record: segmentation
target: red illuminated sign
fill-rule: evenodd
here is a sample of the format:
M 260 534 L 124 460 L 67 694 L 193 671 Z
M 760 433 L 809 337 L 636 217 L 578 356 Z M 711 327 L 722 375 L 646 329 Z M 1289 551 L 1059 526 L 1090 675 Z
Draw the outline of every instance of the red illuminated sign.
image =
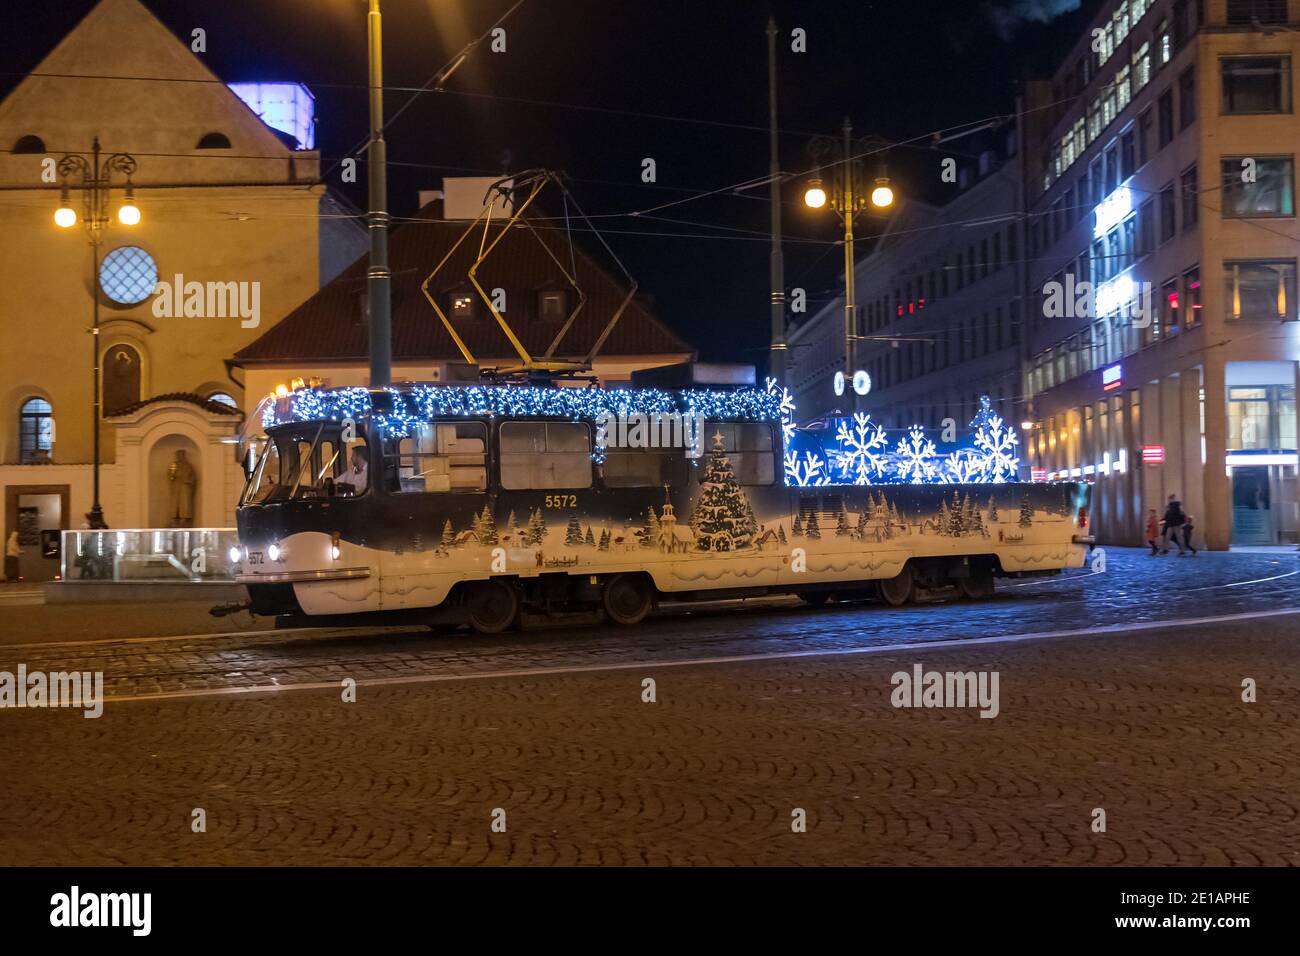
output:
M 1158 445 L 1144 445 L 1142 449 L 1142 460 L 1144 464 L 1163 464 L 1165 460 L 1165 451 L 1164 446 Z

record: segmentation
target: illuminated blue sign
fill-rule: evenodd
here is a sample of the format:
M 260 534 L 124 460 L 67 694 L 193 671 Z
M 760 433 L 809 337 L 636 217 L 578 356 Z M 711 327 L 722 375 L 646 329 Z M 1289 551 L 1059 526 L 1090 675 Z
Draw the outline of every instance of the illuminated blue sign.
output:
M 1107 367 L 1102 370 L 1102 385 L 1104 391 L 1110 391 L 1122 387 L 1122 364 L 1118 363 Z
M 299 149 L 314 150 L 314 98 L 304 84 L 288 82 L 272 82 L 266 83 L 248 82 L 244 83 L 231 83 L 227 86 L 238 96 L 269 126 L 294 138 Z

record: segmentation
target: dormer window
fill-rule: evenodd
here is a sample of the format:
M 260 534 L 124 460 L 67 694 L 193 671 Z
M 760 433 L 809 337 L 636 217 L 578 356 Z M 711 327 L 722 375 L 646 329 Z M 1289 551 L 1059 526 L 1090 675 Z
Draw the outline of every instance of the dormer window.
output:
M 551 320 L 562 321 L 567 315 L 567 298 L 564 290 L 546 290 L 539 293 L 539 316 L 544 321 Z
M 453 318 L 460 319 L 472 318 L 474 314 L 474 296 L 468 292 L 455 292 L 450 295 L 450 313 Z
M 209 132 L 200 138 L 196 147 L 198 149 L 231 149 L 232 145 L 229 139 L 225 134 L 218 132 Z

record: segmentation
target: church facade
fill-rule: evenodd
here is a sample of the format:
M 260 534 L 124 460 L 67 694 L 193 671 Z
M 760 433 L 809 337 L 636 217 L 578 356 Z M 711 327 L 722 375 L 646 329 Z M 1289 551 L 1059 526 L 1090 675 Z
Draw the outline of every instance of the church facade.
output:
M 0 485 L 4 490 L 6 541 L 19 534 L 23 578 L 48 580 L 59 570 L 51 532 L 82 526 L 93 501 L 95 362 L 100 364 L 100 496 L 105 520 L 112 528 L 229 527 L 243 477 L 229 443 L 243 421 L 244 381 L 228 360 L 306 299 L 365 248 L 364 228 L 342 216 L 343 201 L 319 184 L 319 155 L 304 138 L 275 128 L 210 70 L 187 37 L 177 37 L 139 0 L 102 0 L 0 103 L 0 287 L 7 290 L 0 304 L 6 347 L 0 354 Z M 102 161 L 124 153 L 130 160 L 110 163 L 103 229 L 92 244 L 84 177 L 70 154 L 92 163 L 96 144 Z M 53 214 L 64 205 L 76 213 L 76 223 L 60 227 Z M 141 216 L 129 226 L 117 212 L 130 199 Z

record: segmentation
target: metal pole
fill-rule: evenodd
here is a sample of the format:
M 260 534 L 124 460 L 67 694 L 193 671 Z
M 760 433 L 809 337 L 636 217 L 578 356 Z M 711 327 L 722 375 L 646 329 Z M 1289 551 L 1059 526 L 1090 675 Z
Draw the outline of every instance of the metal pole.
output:
M 769 80 L 770 220 L 771 238 L 770 269 L 771 299 L 771 338 L 769 364 L 769 373 L 780 384 L 784 384 L 786 372 L 787 346 L 785 335 L 785 312 L 784 267 L 782 244 L 781 193 L 778 133 L 776 62 L 776 47 L 777 27 L 774 17 L 770 17 L 767 29 Z
M 375 387 L 391 384 L 391 294 L 387 236 L 388 220 L 386 189 L 386 146 L 383 136 L 383 111 L 381 15 L 379 0 L 369 0 L 368 22 L 370 139 L 368 160 L 369 182 L 369 200 L 368 225 L 370 240 L 370 258 L 367 280 L 369 316 L 370 386 Z
M 92 299 L 92 364 L 93 368 L 92 421 L 93 460 L 92 475 L 92 506 L 88 522 L 91 528 L 103 528 L 107 526 L 104 520 L 100 497 L 101 457 L 100 427 L 101 411 L 101 390 L 99 294 L 98 282 L 101 217 L 101 194 L 100 144 L 97 135 L 93 140 L 89 190 L 89 222 L 92 257 L 91 291 Z
M 843 215 L 845 230 L 845 295 L 844 318 L 845 350 L 845 374 L 846 384 L 851 383 L 855 370 L 855 343 L 856 339 L 855 316 L 854 239 L 854 220 L 856 212 L 856 201 L 852 154 L 852 130 L 850 122 L 846 116 L 843 127 L 843 158 L 844 162 L 843 197 Z

